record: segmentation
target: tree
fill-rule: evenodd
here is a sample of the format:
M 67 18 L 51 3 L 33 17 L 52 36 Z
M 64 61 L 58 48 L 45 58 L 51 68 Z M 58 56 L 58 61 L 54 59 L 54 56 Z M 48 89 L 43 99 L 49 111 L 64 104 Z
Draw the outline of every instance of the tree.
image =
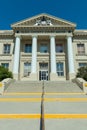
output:
M 2 66 L 0 66 L 0 81 L 1 81 L 6 78 L 13 78 L 13 76 L 12 72 L 11 72 L 6 68 L 5 68 Z
M 80 67 L 78 70 L 76 77 L 82 78 L 87 81 L 87 66 L 85 67 Z

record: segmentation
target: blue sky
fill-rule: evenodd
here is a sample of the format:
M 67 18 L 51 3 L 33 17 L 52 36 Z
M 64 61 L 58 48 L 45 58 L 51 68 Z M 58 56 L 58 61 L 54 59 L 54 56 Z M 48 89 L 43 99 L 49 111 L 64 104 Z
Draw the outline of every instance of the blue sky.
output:
M 10 26 L 11 24 L 16 22 L 33 16 L 42 13 L 47 13 L 69 21 L 73 22 L 77 24 L 77 29 L 87 29 L 87 0 L 1 0 L 0 3 L 0 30 L 4 30 L 11 29 Z

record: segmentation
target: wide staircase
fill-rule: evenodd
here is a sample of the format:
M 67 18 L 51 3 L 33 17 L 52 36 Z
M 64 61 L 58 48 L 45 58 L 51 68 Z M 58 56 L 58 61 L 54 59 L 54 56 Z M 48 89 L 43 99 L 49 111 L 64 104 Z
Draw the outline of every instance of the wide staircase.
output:
M 70 81 L 16 81 L 12 83 L 11 83 L 6 90 L 6 92 L 42 92 L 42 87 L 44 84 L 44 91 L 47 92 L 81 92 L 82 91 L 79 87 L 78 85 L 77 87 L 77 84 Z

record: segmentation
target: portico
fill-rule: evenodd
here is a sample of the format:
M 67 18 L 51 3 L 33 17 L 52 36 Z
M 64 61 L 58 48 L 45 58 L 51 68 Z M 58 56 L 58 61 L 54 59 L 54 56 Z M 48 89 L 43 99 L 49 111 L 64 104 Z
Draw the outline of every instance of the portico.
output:
M 37 81 L 38 80 L 42 80 L 43 78 L 40 77 L 44 77 L 44 81 L 45 80 L 57 81 L 60 80 L 66 80 L 72 79 L 72 78 L 74 75 L 74 66 L 73 57 L 72 40 L 72 34 L 70 33 L 61 33 L 61 36 L 59 33 L 59 35 L 55 33 L 56 34 L 44 34 L 46 33 L 40 34 L 36 34 L 36 33 L 31 35 L 31 34 L 16 33 L 15 36 L 15 45 L 14 58 L 14 62 L 13 71 L 14 77 L 17 81 L 18 79 L 29 80 L 33 80 Z M 57 70 L 57 63 L 63 63 L 63 72 L 62 76 L 58 75 Z M 31 64 L 30 69 L 26 70 L 29 71 L 25 77 L 24 73 L 24 68 L 25 62 L 27 65 Z M 63 44 L 63 48 L 63 52 L 59 53 L 56 49 L 58 43 L 59 44 L 61 43 Z M 30 45 L 31 47 L 31 52 L 27 52 L 27 53 L 24 51 L 25 45 Z M 66 64 L 68 64 L 68 67 L 70 68 L 67 68 Z M 64 50 L 66 47 L 67 49 L 68 50 Z M 67 77 L 66 74 L 68 75 L 68 78 L 65 77 Z M 29 68 L 29 66 L 26 67 Z M 41 66 L 42 64 L 42 68 Z M 44 75 L 46 76 L 43 76 Z

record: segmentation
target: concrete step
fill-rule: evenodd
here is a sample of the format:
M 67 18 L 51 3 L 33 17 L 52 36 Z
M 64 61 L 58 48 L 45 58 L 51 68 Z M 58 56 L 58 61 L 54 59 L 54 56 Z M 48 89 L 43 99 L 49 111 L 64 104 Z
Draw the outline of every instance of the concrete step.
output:
M 42 82 L 15 82 L 9 85 L 11 86 L 8 87 L 15 88 L 13 87 L 17 88 L 15 87 L 20 88 L 18 87 L 22 88 L 25 87 L 23 88 L 28 87 L 41 87 L 42 86 Z
M 44 81 L 45 92 L 81 92 L 82 90 L 77 86 L 78 85 L 70 81 L 62 81 L 64 82 L 60 81 L 59 82 L 57 81 Z M 9 87 L 7 89 L 8 92 L 42 92 L 43 81 L 17 81 L 9 85 Z

